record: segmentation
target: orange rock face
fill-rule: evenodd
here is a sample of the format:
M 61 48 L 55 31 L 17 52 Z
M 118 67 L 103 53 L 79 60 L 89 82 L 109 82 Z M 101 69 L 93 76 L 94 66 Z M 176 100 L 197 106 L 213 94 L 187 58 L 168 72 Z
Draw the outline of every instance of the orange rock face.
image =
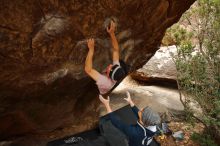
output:
M 0 105 L 0 140 L 17 135 L 22 135 L 35 132 L 42 133 L 53 130 L 59 127 L 64 127 L 87 116 L 82 113 L 94 112 L 90 105 L 97 102 L 97 98 L 98 93 L 97 88 L 92 80 L 88 78 L 84 72 L 84 62 L 88 50 L 86 46 L 85 39 L 89 37 L 94 37 L 96 42 L 95 46 L 94 67 L 101 72 L 111 60 L 111 44 L 105 28 L 108 24 L 109 19 L 114 19 L 117 23 L 117 36 L 121 50 L 121 58 L 130 65 L 134 71 L 145 64 L 158 48 L 162 39 L 166 29 L 179 20 L 181 16 L 192 4 L 195 0 L 108 0 L 73 0 L 69 1 L 59 0 L 0 0 Z

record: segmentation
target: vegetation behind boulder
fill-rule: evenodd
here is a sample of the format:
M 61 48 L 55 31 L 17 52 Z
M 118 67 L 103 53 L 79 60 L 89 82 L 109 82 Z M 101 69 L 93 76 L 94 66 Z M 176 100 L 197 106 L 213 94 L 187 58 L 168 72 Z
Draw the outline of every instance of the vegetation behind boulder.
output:
M 220 1 L 216 0 L 198 0 L 192 8 L 183 16 L 181 21 L 168 30 L 164 41 L 171 40 L 177 45 L 177 55 L 173 57 L 178 71 L 177 75 L 178 85 L 181 97 L 183 94 L 185 98 L 180 98 L 185 108 L 186 114 L 186 119 L 191 120 L 197 119 L 201 122 L 206 126 L 206 130 L 203 136 L 195 134 L 193 138 L 199 140 L 201 145 L 215 145 L 212 139 L 215 140 L 219 145 L 220 133 L 220 22 Z M 201 108 L 202 108 L 203 116 L 197 118 L 192 111 L 189 104 L 193 100 L 198 102 Z

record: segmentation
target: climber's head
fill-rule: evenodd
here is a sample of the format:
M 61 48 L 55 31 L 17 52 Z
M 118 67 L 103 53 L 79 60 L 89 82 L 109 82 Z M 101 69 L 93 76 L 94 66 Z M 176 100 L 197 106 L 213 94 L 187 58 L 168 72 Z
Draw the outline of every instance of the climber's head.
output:
M 112 79 L 113 80 L 118 81 L 122 79 L 125 75 L 125 72 L 123 68 L 119 65 L 118 64 L 114 65 L 112 65 L 112 64 L 108 66 L 106 72 L 108 77 Z
M 150 126 L 156 125 L 160 124 L 161 120 L 161 119 L 158 113 L 154 111 L 149 107 L 144 107 L 146 108 L 141 109 L 138 113 L 139 118 L 142 123 L 145 127 Z

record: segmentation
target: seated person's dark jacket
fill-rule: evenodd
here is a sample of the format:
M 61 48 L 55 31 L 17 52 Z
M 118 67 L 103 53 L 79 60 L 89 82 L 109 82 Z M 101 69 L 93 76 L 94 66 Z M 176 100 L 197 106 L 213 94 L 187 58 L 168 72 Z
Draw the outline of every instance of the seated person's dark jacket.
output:
M 147 138 L 145 136 L 145 134 L 144 129 L 145 129 L 147 137 L 152 137 L 155 133 L 148 129 L 143 127 L 137 120 L 137 124 L 132 125 L 128 125 L 122 122 L 118 116 L 112 112 L 112 113 L 109 114 L 110 119 L 113 125 L 122 131 L 128 138 L 129 142 L 129 146 L 142 146 L 143 139 Z M 132 110 L 137 118 L 138 118 L 138 113 L 139 109 L 135 106 L 134 107 L 133 105 Z M 146 141 L 145 144 L 146 146 Z

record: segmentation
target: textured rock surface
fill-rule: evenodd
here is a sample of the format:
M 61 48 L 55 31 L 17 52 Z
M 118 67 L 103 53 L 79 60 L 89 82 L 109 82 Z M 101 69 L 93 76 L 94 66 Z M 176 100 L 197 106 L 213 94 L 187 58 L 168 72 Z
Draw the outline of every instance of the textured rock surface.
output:
M 74 123 L 79 124 L 84 122 L 79 122 L 89 115 L 97 119 L 94 114 L 97 101 L 96 97 L 98 92 L 93 81 L 86 76 L 83 70 L 87 51 L 85 39 L 89 37 L 95 37 L 96 43 L 96 49 L 94 59 L 95 68 L 100 71 L 111 61 L 110 42 L 104 27 L 110 17 L 114 17 L 118 22 L 117 36 L 119 40 L 121 49 L 121 57 L 132 66 L 133 71 L 145 64 L 158 48 L 157 47 L 160 43 L 166 29 L 174 23 L 178 21 L 181 16 L 190 6 L 195 0 L 122 0 L 71 0 L 67 1 L 59 0 L 0 0 L 0 102 L 0 139 L 3 139 L 18 135 L 24 135 L 30 133 L 42 133 L 58 129 Z
M 177 53 L 177 49 L 176 46 L 170 46 L 168 47 L 161 47 L 155 54 L 142 68 L 137 70 L 136 72 L 132 73 L 132 77 L 137 80 L 141 81 L 150 82 L 150 83 L 154 82 L 163 82 L 176 83 L 177 73 L 175 64 L 172 58 L 172 55 L 174 55 Z

